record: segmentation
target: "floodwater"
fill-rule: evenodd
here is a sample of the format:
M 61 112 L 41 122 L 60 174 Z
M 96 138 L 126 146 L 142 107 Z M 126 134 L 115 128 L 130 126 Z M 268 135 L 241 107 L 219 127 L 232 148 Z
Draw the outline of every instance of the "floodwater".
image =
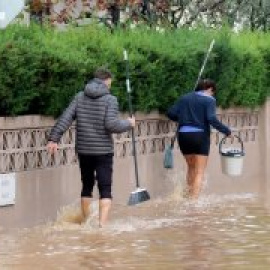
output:
M 173 196 L 163 199 L 154 200 L 135 206 L 114 205 L 108 227 L 100 229 L 97 225 L 97 203 L 92 204 L 92 215 L 84 225 L 77 224 L 79 211 L 78 202 L 61 210 L 56 221 L 36 228 L 7 231 L 0 229 L 0 270 L 57 269 L 76 269 L 80 270 L 87 269 L 150 269 L 159 270 L 163 269 L 192 270 L 216 269 L 251 270 L 270 269 L 270 215 L 255 194 L 231 194 L 229 195 L 214 195 L 204 196 L 196 203 L 183 200 Z

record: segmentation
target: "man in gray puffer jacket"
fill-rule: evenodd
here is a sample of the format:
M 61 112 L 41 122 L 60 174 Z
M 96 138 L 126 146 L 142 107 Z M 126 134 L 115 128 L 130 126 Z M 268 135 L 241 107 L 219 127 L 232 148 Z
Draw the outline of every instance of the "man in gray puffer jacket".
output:
M 100 68 L 95 73 L 95 78 L 87 84 L 83 92 L 78 93 L 68 107 L 60 117 L 50 132 L 47 148 L 51 154 L 56 152 L 62 135 L 71 125 L 74 120 L 76 120 L 76 137 L 75 148 L 78 155 L 82 182 L 81 203 L 82 213 L 85 220 L 89 216 L 90 200 L 96 180 L 97 180 L 100 197 L 100 202 L 99 224 L 101 227 L 106 223 L 111 206 L 112 194 L 111 194 L 113 163 L 113 152 L 114 154 L 112 133 L 121 133 L 129 130 L 135 126 L 135 118 L 132 117 L 125 120 L 119 119 L 119 114 L 117 98 L 110 94 L 110 90 L 112 79 L 112 74 L 106 69 Z

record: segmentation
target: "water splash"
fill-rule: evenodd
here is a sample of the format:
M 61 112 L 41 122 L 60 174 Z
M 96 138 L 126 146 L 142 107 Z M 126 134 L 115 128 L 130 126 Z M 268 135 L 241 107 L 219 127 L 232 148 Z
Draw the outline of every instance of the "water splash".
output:
M 172 170 L 168 170 L 166 174 L 166 182 L 168 182 L 173 185 L 172 186 L 173 188 L 171 193 L 164 198 L 163 196 L 160 200 L 169 202 L 172 201 L 175 203 L 182 203 L 183 200 L 185 200 L 186 194 L 186 190 L 185 175 L 183 171 L 181 170 L 174 169 Z
M 174 189 L 167 197 L 154 199 L 136 206 L 131 206 L 113 204 L 113 206 L 108 224 L 101 231 L 98 224 L 99 201 L 94 201 L 90 203 L 90 217 L 84 222 L 80 206 L 80 200 L 72 204 L 64 207 L 59 210 L 56 221 L 45 227 L 48 232 L 53 230 L 62 231 L 75 230 L 90 234 L 97 234 L 101 232 L 112 235 L 143 230 L 145 231 L 168 227 L 187 222 L 195 221 L 202 215 L 217 211 L 217 209 L 227 208 L 231 205 L 235 205 L 239 201 L 251 200 L 257 197 L 253 194 L 246 194 L 212 195 L 204 195 L 195 201 L 185 199 L 185 186 L 183 182 L 179 180 L 175 173 L 171 173 L 170 181 L 174 181 Z M 245 212 L 242 208 L 241 217 Z
M 76 224 L 80 224 L 83 222 L 84 218 L 82 214 L 81 209 L 77 202 L 70 205 L 68 205 L 60 209 L 57 214 L 57 218 L 55 222 L 55 224 L 72 223 Z
M 51 229 L 52 230 L 78 230 L 87 228 L 90 229 L 97 228 L 98 226 L 98 201 L 92 201 L 90 205 L 90 214 L 86 221 L 81 210 L 80 201 L 77 201 L 69 205 L 63 207 L 58 211 L 56 220 L 47 224 L 46 229 L 47 231 Z

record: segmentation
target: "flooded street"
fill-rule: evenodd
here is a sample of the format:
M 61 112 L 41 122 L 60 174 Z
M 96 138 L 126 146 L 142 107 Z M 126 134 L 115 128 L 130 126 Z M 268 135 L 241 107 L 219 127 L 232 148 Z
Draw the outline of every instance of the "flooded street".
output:
M 68 206 L 60 212 L 56 222 L 50 223 L 36 228 L 7 231 L 0 229 L 0 270 L 57 269 L 172 269 L 194 270 L 210 269 L 257 270 L 270 268 L 270 215 L 261 205 L 255 194 L 232 194 L 220 196 L 211 195 L 202 197 L 197 203 L 192 203 L 182 200 L 176 200 L 172 197 L 165 200 L 155 200 L 133 207 L 114 205 L 109 225 L 105 228 L 99 229 L 97 225 L 97 202 L 92 205 L 92 215 L 85 225 L 80 225 L 76 223 L 79 210 L 78 203 Z

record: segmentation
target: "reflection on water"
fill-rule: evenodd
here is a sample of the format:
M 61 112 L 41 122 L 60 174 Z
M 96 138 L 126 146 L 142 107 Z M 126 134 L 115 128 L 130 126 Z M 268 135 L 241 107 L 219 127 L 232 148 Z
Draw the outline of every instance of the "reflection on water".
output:
M 96 202 L 92 205 L 92 215 L 86 224 L 80 225 L 80 214 L 78 202 L 65 208 L 60 212 L 56 222 L 32 229 L 26 229 L 18 231 L 7 232 L 0 228 L 0 269 L 6 270 L 39 269 L 153 269 L 181 269 L 185 270 L 222 269 L 245 270 L 270 269 L 270 217 L 253 194 L 236 194 L 224 196 L 205 196 L 196 203 L 188 202 L 175 196 L 162 200 L 152 200 L 137 206 L 127 206 L 115 205 L 112 212 L 110 224 L 105 228 L 99 229 L 97 224 L 98 206 Z

